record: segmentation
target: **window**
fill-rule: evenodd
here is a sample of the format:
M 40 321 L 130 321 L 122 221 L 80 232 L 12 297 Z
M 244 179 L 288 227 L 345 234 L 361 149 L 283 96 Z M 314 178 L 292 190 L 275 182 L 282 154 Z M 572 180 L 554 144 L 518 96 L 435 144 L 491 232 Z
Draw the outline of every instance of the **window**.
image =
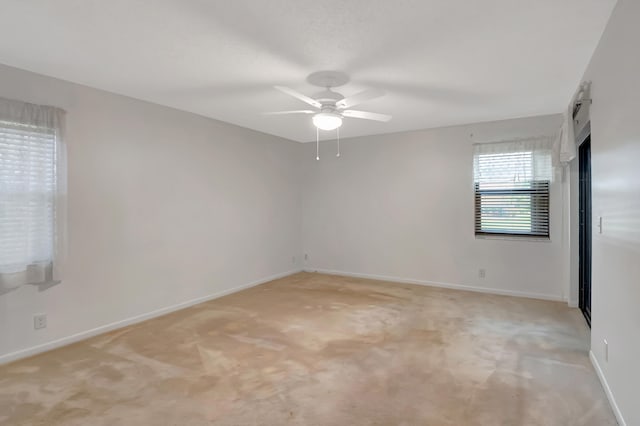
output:
M 503 235 L 548 238 L 550 234 L 549 210 L 550 202 L 549 193 L 552 175 L 550 140 L 543 138 L 535 140 L 475 145 L 474 162 L 475 218 L 475 235 Z
M 61 207 L 60 196 L 62 169 L 61 152 L 60 110 L 53 108 L 0 99 L 0 294 L 24 284 L 40 284 L 54 281 L 55 263 L 59 254 Z

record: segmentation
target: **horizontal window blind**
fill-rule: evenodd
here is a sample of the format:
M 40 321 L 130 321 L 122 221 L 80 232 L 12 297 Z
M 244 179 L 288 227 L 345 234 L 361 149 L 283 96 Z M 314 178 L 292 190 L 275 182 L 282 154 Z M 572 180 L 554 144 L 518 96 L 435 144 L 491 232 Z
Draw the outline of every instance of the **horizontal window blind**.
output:
M 544 237 L 549 237 L 550 226 L 549 222 L 551 163 L 550 151 L 537 152 L 531 151 L 478 153 L 474 156 L 475 222 L 475 235 L 506 235 Z
M 0 121 L 0 266 L 1 272 L 13 272 L 24 269 L 24 265 L 47 263 L 52 261 L 54 233 L 54 201 L 56 181 L 56 137 L 54 129 L 5 121 Z

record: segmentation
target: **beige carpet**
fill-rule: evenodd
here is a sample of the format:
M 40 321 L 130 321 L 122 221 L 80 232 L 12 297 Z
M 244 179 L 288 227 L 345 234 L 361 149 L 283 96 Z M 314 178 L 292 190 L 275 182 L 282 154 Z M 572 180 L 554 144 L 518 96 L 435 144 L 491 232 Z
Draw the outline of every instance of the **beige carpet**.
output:
M 302 273 L 94 338 L 0 368 L 0 425 L 458 425 L 615 425 L 614 417 L 588 358 L 588 330 L 578 312 L 558 303 L 323 275 Z

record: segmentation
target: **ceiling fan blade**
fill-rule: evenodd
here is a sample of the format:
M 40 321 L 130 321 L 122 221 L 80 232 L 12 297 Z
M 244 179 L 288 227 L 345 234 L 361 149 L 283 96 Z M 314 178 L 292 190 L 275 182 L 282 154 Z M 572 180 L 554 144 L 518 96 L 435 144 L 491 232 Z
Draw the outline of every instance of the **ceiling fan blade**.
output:
M 392 117 L 391 115 L 382 114 L 369 112 L 354 110 L 347 110 L 340 112 L 344 117 L 351 118 L 355 118 L 371 120 L 386 122 L 390 121 Z
M 374 99 L 382 96 L 386 93 L 380 89 L 369 89 L 358 93 L 354 95 L 341 100 L 336 103 L 336 108 L 348 108 L 372 99 Z
M 277 115 L 298 114 L 311 114 L 315 113 L 315 111 L 309 110 L 291 110 L 293 111 L 288 111 L 268 112 L 264 112 L 261 114 L 266 115 Z
M 283 86 L 273 86 L 278 90 L 302 101 L 317 108 L 321 108 L 322 104 L 314 99 L 311 98 L 297 91 L 287 87 Z

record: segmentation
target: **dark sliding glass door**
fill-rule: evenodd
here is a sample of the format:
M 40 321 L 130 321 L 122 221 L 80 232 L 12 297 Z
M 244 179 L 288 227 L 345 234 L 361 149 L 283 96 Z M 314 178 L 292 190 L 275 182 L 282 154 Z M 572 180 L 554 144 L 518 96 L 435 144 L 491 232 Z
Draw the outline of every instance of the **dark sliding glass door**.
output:
M 592 214 L 591 191 L 591 161 L 590 136 L 579 146 L 579 306 L 589 326 L 591 322 L 591 280 L 592 276 L 591 272 L 592 252 Z

